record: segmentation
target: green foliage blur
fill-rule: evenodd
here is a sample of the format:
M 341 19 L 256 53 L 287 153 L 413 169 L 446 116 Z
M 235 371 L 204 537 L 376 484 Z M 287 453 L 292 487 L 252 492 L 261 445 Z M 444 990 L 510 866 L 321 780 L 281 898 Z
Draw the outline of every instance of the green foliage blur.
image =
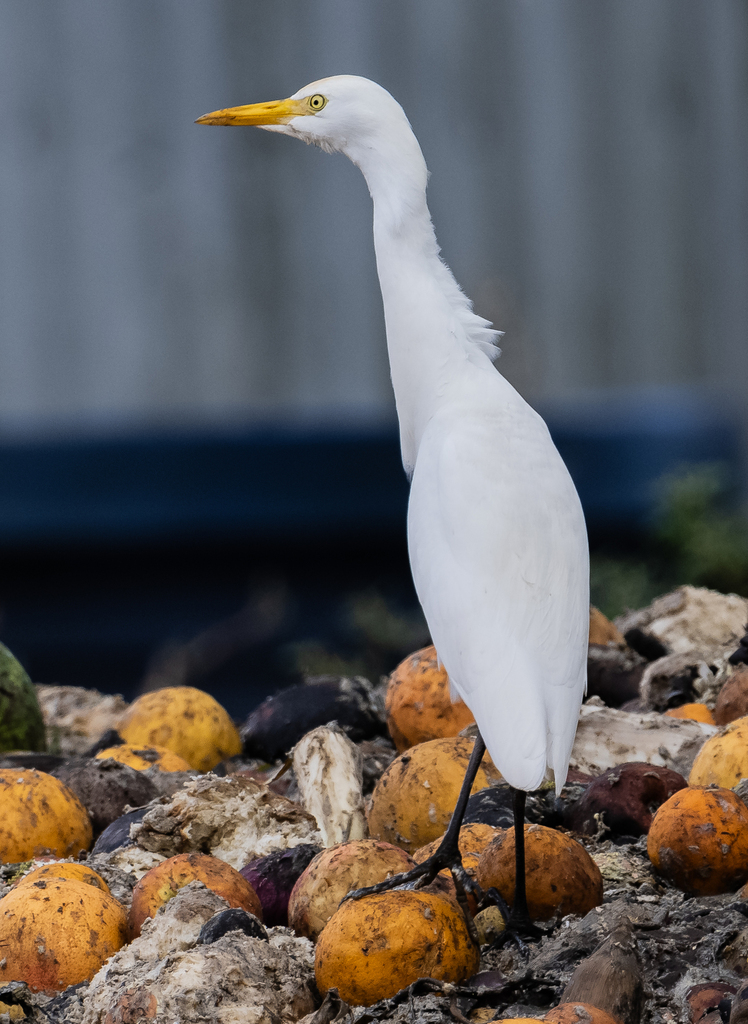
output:
M 735 593 L 748 597 L 748 519 L 732 508 L 727 469 L 723 465 L 711 463 L 686 467 L 663 478 L 659 483 L 657 506 L 652 525 L 636 555 L 598 552 L 591 556 L 591 601 L 609 617 L 646 605 L 656 597 L 682 584 L 707 587 L 726 593 Z

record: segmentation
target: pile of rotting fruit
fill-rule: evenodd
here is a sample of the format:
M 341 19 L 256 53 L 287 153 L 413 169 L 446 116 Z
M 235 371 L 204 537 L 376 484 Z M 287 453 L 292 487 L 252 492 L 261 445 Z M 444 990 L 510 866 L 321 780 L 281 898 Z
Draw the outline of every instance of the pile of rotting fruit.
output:
M 748 1021 L 748 896 L 748 599 L 684 587 L 613 623 L 591 609 L 590 692 L 581 712 L 568 781 L 559 798 L 551 786 L 529 796 L 525 815 L 529 911 L 545 931 L 536 941 L 507 941 L 498 904 L 472 896 L 461 910 L 450 874 L 421 889 L 395 890 L 341 902 L 349 890 L 371 885 L 424 859 L 447 827 L 472 744 L 470 712 L 449 699 L 449 685 L 432 647 L 414 653 L 377 687 L 361 678 L 324 677 L 279 693 L 255 709 L 238 729 L 212 697 L 188 686 L 146 693 L 132 704 L 77 688 L 33 687 L 12 654 L 0 647 L 0 742 L 17 752 L 0 755 L 0 1018 L 65 1024 L 334 1022 L 539 1020 L 596 1023 Z M 508 789 L 488 757 L 478 773 L 460 837 L 464 866 L 484 892 L 494 888 L 510 904 L 514 889 L 514 842 Z

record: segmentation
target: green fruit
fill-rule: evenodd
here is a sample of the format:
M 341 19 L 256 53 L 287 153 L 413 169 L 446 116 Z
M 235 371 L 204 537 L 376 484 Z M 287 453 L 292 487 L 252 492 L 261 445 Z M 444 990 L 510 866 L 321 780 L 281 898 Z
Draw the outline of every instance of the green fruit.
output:
M 19 662 L 4 645 L 0 642 L 0 751 L 15 750 L 44 751 L 46 747 L 44 722 L 35 689 L 28 675 Z

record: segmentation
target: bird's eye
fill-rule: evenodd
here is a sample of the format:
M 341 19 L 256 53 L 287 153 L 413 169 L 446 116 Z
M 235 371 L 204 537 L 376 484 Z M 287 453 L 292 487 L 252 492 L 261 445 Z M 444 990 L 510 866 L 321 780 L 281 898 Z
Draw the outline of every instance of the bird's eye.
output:
M 316 112 L 324 108 L 328 100 L 321 94 L 315 94 L 309 98 L 308 103 L 311 109 Z

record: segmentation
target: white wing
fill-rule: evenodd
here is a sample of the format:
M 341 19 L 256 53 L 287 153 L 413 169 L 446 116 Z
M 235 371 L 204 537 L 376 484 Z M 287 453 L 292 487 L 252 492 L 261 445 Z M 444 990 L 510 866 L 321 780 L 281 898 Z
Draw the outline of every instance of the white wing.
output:
M 554 772 L 558 790 L 564 783 L 586 681 L 589 582 L 588 551 L 584 518 L 574 486 L 542 420 L 494 369 L 464 389 L 468 399 L 443 404 L 426 428 L 417 455 L 408 514 L 409 549 L 414 580 L 438 654 L 458 692 L 472 710 L 494 763 L 511 785 L 528 791 L 540 787 L 548 765 Z

